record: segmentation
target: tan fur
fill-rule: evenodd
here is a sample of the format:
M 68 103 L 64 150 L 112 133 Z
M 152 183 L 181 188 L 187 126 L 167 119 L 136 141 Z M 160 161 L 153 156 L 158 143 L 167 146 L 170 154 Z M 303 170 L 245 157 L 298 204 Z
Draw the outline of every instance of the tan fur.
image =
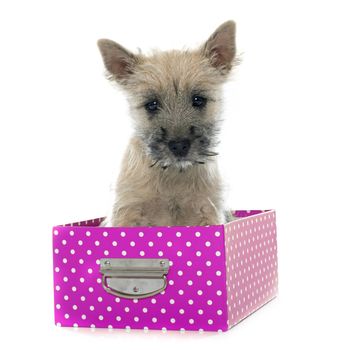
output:
M 231 20 L 219 27 L 202 47 L 196 50 L 188 51 L 155 52 L 149 56 L 133 54 L 118 44 L 105 39 L 99 41 L 99 45 L 110 79 L 117 81 L 127 94 L 135 127 L 135 133 L 129 144 L 116 185 L 116 197 L 109 225 L 118 226 L 210 225 L 223 223 L 224 219 L 221 178 L 218 172 L 213 150 L 217 142 L 216 138 L 221 112 L 221 85 L 225 81 L 232 66 L 235 53 L 234 37 L 235 25 Z M 180 139 L 190 139 L 191 145 L 188 155 L 180 158 L 169 151 L 169 141 Z M 145 110 L 145 102 L 155 100 L 162 104 L 155 116 Z M 203 94 L 207 100 L 205 108 L 195 108 L 192 104 L 193 95 Z

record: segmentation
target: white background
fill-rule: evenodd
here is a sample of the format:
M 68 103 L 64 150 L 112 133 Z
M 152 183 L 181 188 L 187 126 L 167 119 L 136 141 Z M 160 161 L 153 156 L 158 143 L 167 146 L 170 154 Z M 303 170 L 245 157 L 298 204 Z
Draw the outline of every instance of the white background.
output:
M 96 349 L 163 349 L 199 347 L 244 349 L 349 348 L 350 281 L 349 166 L 349 134 L 350 28 L 347 1 L 219 1 L 43 1 L 1 1 L 0 6 L 0 204 L 1 208 L 0 251 L 0 348 L 7 349 L 42 347 L 53 349 L 73 348 Z M 237 45 L 243 60 L 225 91 L 225 120 L 220 148 L 220 164 L 227 183 L 229 206 L 238 209 L 262 209 L 273 208 L 277 210 L 280 286 L 280 293 L 277 299 L 226 334 L 169 333 L 114 330 L 65 329 L 54 327 L 51 249 L 51 226 L 57 224 L 101 216 L 108 210 L 110 184 L 118 171 L 120 160 L 132 130 L 124 96 L 104 79 L 102 62 L 95 41 L 102 37 L 112 38 L 132 50 L 158 48 L 162 49 L 194 47 L 206 39 L 217 26 L 228 19 L 237 21 Z

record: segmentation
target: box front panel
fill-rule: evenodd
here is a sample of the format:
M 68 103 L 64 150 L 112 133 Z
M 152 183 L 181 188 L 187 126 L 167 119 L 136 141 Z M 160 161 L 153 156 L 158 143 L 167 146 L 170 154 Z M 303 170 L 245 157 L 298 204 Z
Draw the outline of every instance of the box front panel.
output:
M 174 329 L 219 331 L 227 329 L 227 308 L 226 273 L 223 226 L 197 227 L 163 227 L 115 228 L 72 226 L 56 226 L 53 231 L 54 276 L 55 300 L 55 323 L 60 326 L 117 328 Z M 164 291 L 152 297 L 141 299 L 126 299 L 108 294 L 102 287 L 102 276 L 99 271 L 100 258 L 166 258 L 170 260 L 170 267 L 167 275 L 168 285 Z
M 226 257 L 227 273 L 228 283 L 227 287 L 228 297 L 228 307 L 229 327 L 233 326 L 252 313 L 276 296 L 278 280 L 277 271 L 277 256 L 276 225 L 275 212 L 271 210 L 255 215 L 248 216 L 242 214 L 242 218 L 225 225 Z

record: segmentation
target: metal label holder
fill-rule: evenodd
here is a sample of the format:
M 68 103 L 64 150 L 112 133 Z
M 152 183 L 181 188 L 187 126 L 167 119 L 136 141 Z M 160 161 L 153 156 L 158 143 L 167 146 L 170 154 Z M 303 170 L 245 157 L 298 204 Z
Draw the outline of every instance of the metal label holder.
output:
M 102 281 L 103 288 L 110 294 L 121 297 L 131 299 L 139 299 L 152 296 L 161 292 L 166 288 L 167 284 L 166 274 L 169 272 L 169 259 L 129 259 L 119 258 L 107 259 L 105 258 L 100 260 L 100 272 L 103 276 Z

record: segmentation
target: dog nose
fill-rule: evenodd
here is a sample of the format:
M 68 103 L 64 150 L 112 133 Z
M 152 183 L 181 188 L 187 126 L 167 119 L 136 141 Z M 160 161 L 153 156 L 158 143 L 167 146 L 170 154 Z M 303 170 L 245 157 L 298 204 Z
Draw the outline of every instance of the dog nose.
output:
M 187 155 L 190 148 L 191 143 L 189 139 L 183 139 L 179 140 L 172 140 L 168 142 L 168 146 L 171 152 L 176 156 L 178 156 L 183 157 Z

